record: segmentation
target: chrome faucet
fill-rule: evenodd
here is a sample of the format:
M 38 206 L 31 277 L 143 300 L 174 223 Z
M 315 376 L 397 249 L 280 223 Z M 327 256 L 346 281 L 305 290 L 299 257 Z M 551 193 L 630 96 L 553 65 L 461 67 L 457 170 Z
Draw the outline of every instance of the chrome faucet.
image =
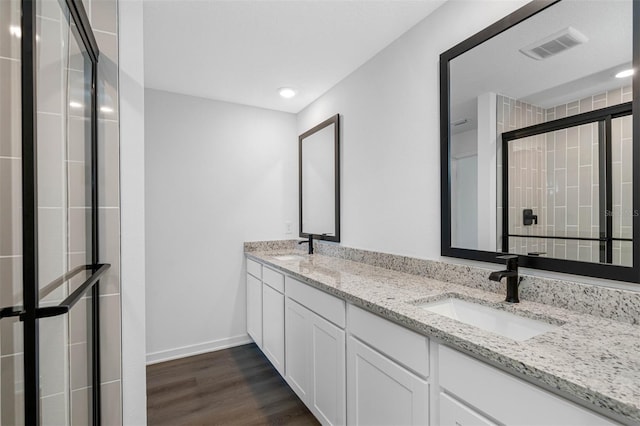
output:
M 308 240 L 306 241 L 299 241 L 298 244 L 300 245 L 306 243 L 308 243 L 308 254 L 313 254 L 313 236 L 312 234 L 308 234 Z
M 519 303 L 518 288 L 520 280 L 518 274 L 518 255 L 503 255 L 496 258 L 506 260 L 507 269 L 502 271 L 497 271 L 493 272 L 489 275 L 489 279 L 495 281 L 500 282 L 502 278 L 507 278 L 507 293 L 505 301 L 511 303 Z

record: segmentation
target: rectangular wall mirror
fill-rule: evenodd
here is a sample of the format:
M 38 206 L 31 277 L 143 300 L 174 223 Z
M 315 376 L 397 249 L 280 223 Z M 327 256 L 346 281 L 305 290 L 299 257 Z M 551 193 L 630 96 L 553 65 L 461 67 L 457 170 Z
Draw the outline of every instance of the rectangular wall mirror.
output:
M 314 238 L 336 242 L 340 242 L 340 209 L 339 146 L 340 133 L 339 124 L 339 115 L 337 114 L 299 136 L 299 206 L 300 236 L 305 238 L 312 234 Z
M 532 2 L 441 55 L 442 255 L 493 262 L 498 253 L 521 254 L 521 265 L 529 267 L 640 283 L 640 259 L 638 209 L 640 189 L 639 178 L 640 154 L 634 145 L 638 132 L 639 5 L 632 0 L 600 1 L 559 0 Z

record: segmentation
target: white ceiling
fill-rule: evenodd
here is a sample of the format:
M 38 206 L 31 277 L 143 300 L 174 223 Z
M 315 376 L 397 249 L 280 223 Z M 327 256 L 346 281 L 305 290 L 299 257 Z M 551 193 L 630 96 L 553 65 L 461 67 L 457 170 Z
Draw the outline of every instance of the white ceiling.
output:
M 144 0 L 144 41 L 145 87 L 288 112 L 296 113 L 312 102 L 441 5 L 447 0 L 291 0 L 285 1 L 259 0 Z M 277 89 L 284 86 L 294 87 L 299 93 L 294 99 L 285 100 L 278 95 Z
M 494 92 L 546 108 L 576 100 L 607 90 L 631 84 L 631 78 L 618 79 L 614 77 L 617 72 L 631 67 L 632 53 L 632 1 L 600 1 L 566 0 L 557 4 L 454 59 L 451 64 L 451 122 L 468 119 L 468 125 L 458 127 L 464 130 L 475 127 L 474 118 L 477 112 L 476 99 L 481 93 Z M 541 61 L 534 60 L 520 53 L 519 49 L 570 26 L 574 27 L 587 36 L 588 42 Z

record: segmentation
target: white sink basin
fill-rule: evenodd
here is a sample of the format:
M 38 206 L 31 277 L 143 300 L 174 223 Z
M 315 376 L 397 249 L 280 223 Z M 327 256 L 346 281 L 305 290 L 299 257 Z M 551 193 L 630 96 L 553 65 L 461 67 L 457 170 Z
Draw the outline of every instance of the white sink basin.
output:
M 283 261 L 302 260 L 304 260 L 304 257 L 299 255 L 280 255 L 276 256 L 273 256 L 275 259 Z
M 523 341 L 555 329 L 560 326 L 551 324 L 541 321 L 519 316 L 511 313 L 486 306 L 454 298 L 449 298 L 439 301 L 418 305 L 423 309 L 434 313 L 439 314 L 472 326 L 518 341 Z

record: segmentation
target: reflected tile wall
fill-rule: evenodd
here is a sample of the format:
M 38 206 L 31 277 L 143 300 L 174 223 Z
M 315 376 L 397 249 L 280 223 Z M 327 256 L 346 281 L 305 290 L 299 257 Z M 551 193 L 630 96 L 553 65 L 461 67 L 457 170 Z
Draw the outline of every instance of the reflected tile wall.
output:
M 0 157 L 18 159 L 21 157 L 21 119 L 20 70 L 21 70 L 19 58 L 5 57 L 0 55 Z M 12 2 L 6 1 L 0 2 L 0 7 L 4 7 L 18 0 L 13 0 Z M 6 35 L 1 35 L 0 40 L 8 38 Z M 4 18 L 1 9 L 0 11 L 0 19 Z
M 67 214 L 68 200 L 66 152 L 66 123 L 68 115 L 65 103 L 67 91 L 67 53 L 65 47 L 69 34 L 69 28 L 59 6 L 57 10 L 44 0 L 36 2 L 37 24 L 37 41 L 36 57 L 37 79 L 37 96 L 36 100 L 38 133 L 37 144 L 38 202 L 38 284 L 40 291 L 40 306 L 53 306 L 69 294 L 66 285 L 59 286 L 50 293 L 46 290 L 55 286 L 54 282 L 68 270 L 68 242 L 69 223 Z M 69 370 L 68 314 L 39 320 L 39 352 L 41 420 L 43 424 L 69 424 L 68 408 L 70 399 Z
M 509 234 L 526 235 L 540 233 L 539 229 L 544 229 L 546 223 L 543 211 L 546 207 L 544 194 L 545 190 L 546 162 L 545 156 L 544 137 L 536 136 L 515 141 L 509 144 L 508 158 L 509 162 L 509 211 Z M 510 131 L 544 122 L 544 108 L 522 102 L 502 95 L 497 95 L 496 103 L 497 107 L 497 135 Z M 546 252 L 546 241 L 541 239 L 521 238 L 509 238 L 509 252 L 520 253 Z M 523 209 L 533 209 L 534 213 L 538 215 L 538 224 L 536 229 L 523 225 L 522 214 Z M 501 225 L 497 228 L 501 233 Z
M 0 391 L 1 399 L 0 422 L 4 425 L 20 425 L 24 424 L 24 386 L 23 363 L 23 353 L 17 353 L 0 357 L 0 368 L 2 372 L 0 376 Z
M 532 234 L 595 238 L 599 237 L 599 219 L 598 128 L 598 124 L 589 124 L 542 135 L 543 139 L 527 138 L 512 143 L 509 152 L 509 182 L 513 184 L 509 194 L 509 233 L 523 235 Z M 501 95 L 497 95 L 497 128 L 498 134 L 540 122 L 548 121 L 631 101 L 631 86 L 626 86 L 546 109 L 538 108 Z M 632 172 L 632 117 L 612 120 L 612 172 L 614 181 L 613 196 L 613 207 L 614 237 L 631 238 L 632 198 L 631 192 Z M 547 240 L 528 238 L 510 238 L 510 251 L 524 254 L 537 251 L 546 252 L 547 256 L 575 260 L 599 262 L 600 245 L 591 241 Z M 631 265 L 632 259 L 631 244 L 614 244 L 614 264 Z M 539 209 L 538 225 L 522 226 L 522 208 L 533 208 L 536 215 L 536 205 Z M 538 174 L 545 174 L 543 185 L 540 189 Z M 539 121 L 541 113 L 543 120 Z
M 599 206 L 598 137 L 598 124 L 590 124 L 567 130 L 566 144 L 560 148 L 556 145 L 555 153 L 548 156 L 556 161 L 555 171 L 566 175 L 565 181 L 553 181 L 557 201 L 559 192 L 564 192 L 568 198 L 562 199 L 564 210 L 557 212 L 562 216 L 561 221 L 548 231 L 561 235 L 597 238 L 599 234 L 600 211 Z M 612 152 L 613 208 L 612 215 L 614 227 L 614 237 L 631 238 L 632 197 L 631 193 L 632 169 L 631 116 L 612 120 Z M 632 101 L 631 86 L 625 86 L 593 95 L 576 101 L 546 109 L 545 114 L 547 121 Z M 599 262 L 600 256 L 600 244 L 587 241 L 578 241 L 577 255 L 573 246 L 577 243 L 554 243 L 551 252 L 553 256 L 586 261 Z M 613 260 L 615 264 L 630 266 L 632 262 L 631 243 L 627 244 L 614 244 Z M 565 165 L 564 169 L 557 164 Z
M 118 40 L 117 0 L 87 0 L 89 6 L 87 10 L 101 54 L 98 71 L 98 92 L 99 118 L 98 122 L 99 158 L 99 192 L 100 262 L 111 264 L 111 268 L 100 283 L 101 346 L 102 414 L 102 424 L 106 426 L 122 425 L 121 358 L 121 315 L 120 282 L 120 239 L 119 140 L 119 125 Z
M 599 238 L 598 179 L 598 149 L 597 142 L 598 124 L 587 124 L 546 134 L 547 181 L 546 195 L 547 199 L 547 223 L 546 234 L 565 237 Z M 599 245 L 590 241 L 564 240 L 559 239 L 548 245 L 548 256 L 572 260 L 599 261 Z M 573 114 L 581 103 L 575 102 L 562 107 L 562 114 Z M 553 108 L 554 116 L 558 108 Z M 547 118 L 552 115 L 547 113 Z
M 613 188 L 613 208 L 611 213 L 613 225 L 613 236 L 619 238 L 633 238 L 632 218 L 634 214 L 633 210 L 632 181 L 633 176 L 632 159 L 633 144 L 632 137 L 632 115 L 612 120 L 612 157 L 613 161 L 612 168 L 613 182 L 617 184 Z M 613 254 L 614 258 L 614 263 L 624 265 L 632 265 L 632 244 L 628 242 L 614 242 Z
M 14 261 L 14 259 L 0 259 L 0 279 L 6 277 L 6 281 L 3 280 L 1 300 L 3 300 L 2 306 L 11 306 L 20 305 L 22 297 L 21 292 L 21 260 Z M 0 356 L 10 355 L 23 352 L 23 340 L 22 336 L 23 328 L 22 322 L 16 317 L 4 318 L 0 323 Z
M 20 25 L 20 2 L 16 0 L 0 1 L 0 27 L 4 30 L 0 34 L 0 307 L 22 305 L 22 265 L 21 172 L 21 116 L 20 39 L 16 30 Z M 5 318 L 0 323 L 0 424 L 5 425 L 24 424 L 24 392 L 22 323 L 14 318 Z

